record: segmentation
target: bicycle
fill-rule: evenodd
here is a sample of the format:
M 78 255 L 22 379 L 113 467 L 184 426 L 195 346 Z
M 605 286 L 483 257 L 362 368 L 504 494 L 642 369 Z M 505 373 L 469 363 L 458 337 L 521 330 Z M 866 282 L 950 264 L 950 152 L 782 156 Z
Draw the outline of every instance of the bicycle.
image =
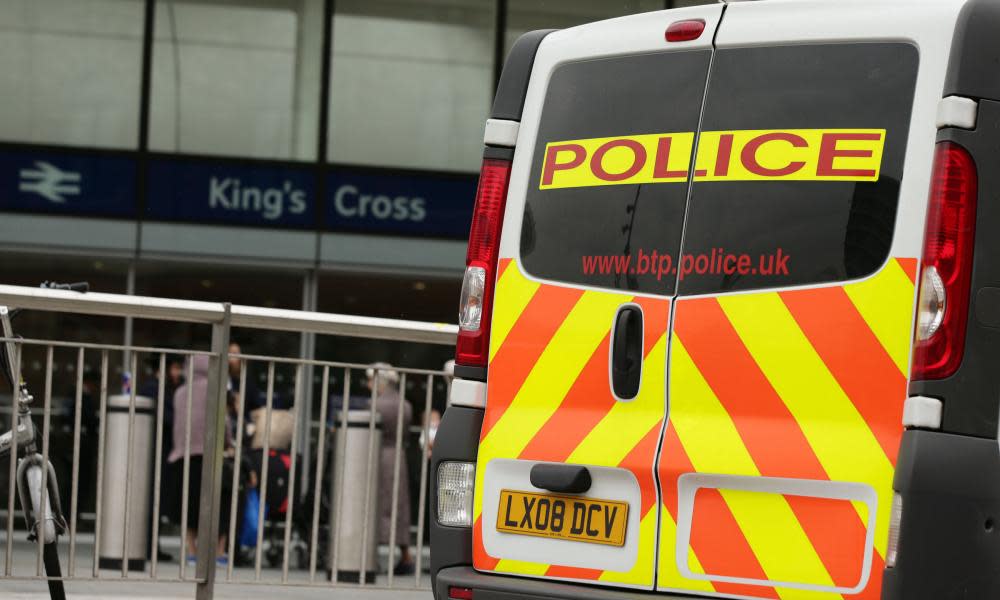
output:
M 57 546 L 58 536 L 64 534 L 68 528 L 61 507 L 58 484 L 54 468 L 38 451 L 36 444 L 36 430 L 32 422 L 30 406 L 34 400 L 14 361 L 15 347 L 12 319 L 19 310 L 0 306 L 0 323 L 5 341 L 0 347 L 0 368 L 11 387 L 17 406 L 11 431 L 0 435 L 0 460 L 10 456 L 13 449 L 18 454 L 10 459 L 17 461 L 15 484 L 24 516 L 30 542 L 37 542 L 40 535 L 43 548 L 43 559 L 51 600 L 65 600 L 65 595 Z M 67 284 L 44 282 L 42 288 L 85 292 L 90 288 L 86 282 Z M 43 482 L 47 491 L 43 494 Z

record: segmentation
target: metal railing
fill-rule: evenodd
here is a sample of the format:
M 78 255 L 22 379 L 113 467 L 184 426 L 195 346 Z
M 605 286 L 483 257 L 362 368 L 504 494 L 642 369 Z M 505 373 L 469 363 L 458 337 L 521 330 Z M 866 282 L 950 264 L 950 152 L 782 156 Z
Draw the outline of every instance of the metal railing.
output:
M 197 323 L 212 326 L 210 351 L 25 339 L 3 339 L 14 344 L 14 365 L 19 365 L 27 347 L 44 347 L 43 450 L 48 460 L 54 352 L 75 353 L 68 542 L 59 541 L 68 561 L 62 580 L 77 580 L 80 528 L 81 419 L 86 358 L 99 356 L 98 411 L 93 561 L 87 579 L 129 581 L 194 581 L 198 599 L 212 598 L 215 582 L 254 583 L 285 585 L 343 585 L 338 566 L 345 550 L 342 535 L 345 503 L 329 497 L 348 488 L 343 477 L 347 465 L 362 460 L 369 481 L 382 456 L 372 434 L 361 457 L 333 451 L 332 433 L 348 431 L 352 384 L 369 364 L 229 353 L 231 327 L 280 330 L 363 338 L 452 345 L 458 330 L 452 325 L 110 294 L 61 291 L 0 285 L 0 305 L 36 310 Z M 392 450 L 391 490 L 378 490 L 375 498 L 367 487 L 357 586 L 400 589 L 426 586 L 422 576 L 429 452 L 420 446 L 416 538 L 400 540 L 396 525 L 402 494 L 400 472 L 405 469 L 404 441 L 410 432 L 404 419 L 408 393 L 421 399 L 413 412 L 419 415 L 419 440 L 427 440 L 435 382 L 449 379 L 443 371 L 391 367 L 399 380 L 398 398 L 393 398 L 379 385 L 381 372 L 376 368 L 367 403 L 368 433 L 375 432 L 377 416 L 388 404 L 380 401 L 380 394 L 394 402 L 395 436 L 381 445 Z M 124 357 L 134 378 L 128 394 L 126 464 L 120 570 L 101 569 L 102 526 L 109 515 L 102 514 L 106 454 L 123 448 L 108 449 L 109 367 L 112 354 Z M 134 494 L 147 495 L 147 490 L 133 490 L 134 475 L 147 465 L 134 464 L 132 449 L 136 438 L 138 370 L 141 356 L 155 360 L 160 374 L 155 401 L 149 531 L 151 548 L 148 566 L 140 575 L 130 571 L 130 529 L 147 526 L 130 522 Z M 171 454 L 180 471 L 180 563 L 175 573 L 165 571 L 155 551 L 164 535 L 161 526 L 165 405 L 185 406 L 181 455 Z M 287 488 L 275 490 L 268 471 L 272 450 L 284 457 L 285 448 L 272 441 L 275 400 L 291 386 L 291 441 L 288 445 Z M 380 500 L 390 502 L 387 572 L 373 583 L 366 578 L 372 539 L 370 516 Z M 248 375 L 252 366 L 265 369 L 263 408 L 261 447 L 245 449 Z M 245 490 L 254 487 L 260 496 L 251 568 L 235 566 Z M 44 579 L 39 558 L 31 575 L 16 571 L 15 564 L 15 508 L 12 478 L 6 504 L 6 537 L 2 578 Z M 193 410 L 197 408 L 195 362 L 206 361 L 204 410 L 193 419 L 204 423 L 200 475 L 192 472 Z M 197 549 L 193 577 L 184 558 L 190 496 L 195 480 L 200 490 L 197 518 Z M 186 357 L 186 388 L 168 399 L 165 384 L 168 354 Z M 413 540 L 416 546 L 414 577 L 402 578 L 395 573 L 394 549 Z M 320 418 L 303 425 L 309 411 L 302 410 L 307 386 L 319 387 Z M 285 513 L 265 515 L 269 494 L 285 493 Z M 226 532 L 227 565 L 216 563 L 219 532 Z M 271 545 L 270 558 L 279 557 L 280 569 L 263 567 L 265 541 Z M 277 384 L 285 372 L 291 372 L 292 385 Z M 313 462 L 309 473 L 297 473 L 301 462 Z M 339 406 L 332 403 L 333 389 L 342 389 Z M 259 469 L 247 460 L 260 450 Z M 278 534 L 265 539 L 265 522 Z M 300 461 L 299 448 L 309 451 L 309 461 Z M 291 563 L 293 545 L 299 559 L 293 570 Z M 251 468 L 257 486 L 246 483 Z M 297 491 L 298 480 L 312 484 Z M 340 481 L 338 490 L 323 482 Z

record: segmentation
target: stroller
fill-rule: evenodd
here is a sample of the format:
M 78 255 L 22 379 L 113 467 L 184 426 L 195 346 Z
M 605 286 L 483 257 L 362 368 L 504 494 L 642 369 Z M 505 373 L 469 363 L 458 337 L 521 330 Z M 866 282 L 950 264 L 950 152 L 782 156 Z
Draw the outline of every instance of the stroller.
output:
M 313 502 L 308 497 L 302 500 L 290 497 L 289 492 L 291 481 L 291 453 L 283 449 L 268 449 L 267 482 L 263 523 L 257 523 L 261 486 L 260 479 L 263 469 L 263 449 L 258 448 L 244 451 L 241 469 L 246 475 L 241 478 L 241 490 L 238 539 L 240 548 L 236 561 L 237 565 L 253 565 L 258 528 L 263 526 L 262 551 L 270 567 L 280 567 L 283 559 L 284 528 L 288 511 L 292 507 L 290 565 L 300 569 L 308 567 L 309 554 L 308 543 Z M 259 485 L 252 487 L 250 473 L 254 474 Z M 299 496 L 297 485 L 295 495 Z

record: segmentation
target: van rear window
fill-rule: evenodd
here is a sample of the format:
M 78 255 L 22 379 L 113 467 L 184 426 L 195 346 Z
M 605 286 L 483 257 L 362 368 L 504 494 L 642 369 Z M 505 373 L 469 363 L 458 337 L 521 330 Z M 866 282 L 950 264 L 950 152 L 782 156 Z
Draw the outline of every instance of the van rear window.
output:
M 521 259 L 527 272 L 542 278 L 607 288 L 654 293 L 671 293 L 676 279 L 670 268 L 656 270 L 662 256 L 674 257 L 679 251 L 687 184 L 654 185 L 618 180 L 615 185 L 570 185 L 577 170 L 564 167 L 578 162 L 588 170 L 591 163 L 612 180 L 624 170 L 619 163 L 630 149 L 613 145 L 603 150 L 592 144 L 602 161 L 580 155 L 579 144 L 557 142 L 570 140 L 612 138 L 661 132 L 692 132 L 696 131 L 710 59 L 709 50 L 699 50 L 618 57 L 563 64 L 552 73 L 541 116 L 521 234 Z M 675 143 L 674 156 L 683 159 L 680 141 Z M 546 155 L 550 158 L 543 174 Z
M 678 283 L 679 294 L 688 295 L 846 280 L 868 276 L 884 263 L 891 247 L 918 64 L 917 48 L 907 43 L 859 43 L 720 49 L 715 54 L 702 124 L 703 132 L 738 130 L 777 132 L 759 145 L 756 152 L 733 153 L 731 163 L 744 167 L 762 163 L 764 175 L 755 180 L 703 180 L 696 176 L 689 201 L 683 252 L 686 272 Z M 702 273 L 689 269 L 701 256 L 720 257 Z M 729 257 L 743 258 L 746 267 L 740 272 Z M 791 176 L 774 176 L 774 171 L 794 169 L 803 163 Z M 698 151 L 699 161 L 712 153 Z
M 700 294 L 855 279 L 874 272 L 886 259 L 891 246 L 918 60 L 916 48 L 906 43 L 861 43 L 742 48 L 716 50 L 706 95 L 709 51 L 654 54 L 566 63 L 551 76 L 536 143 L 522 229 L 521 258 L 527 271 L 539 277 L 600 287 L 663 294 Z M 689 175 L 694 156 L 694 183 Z M 704 100 L 700 133 L 697 125 Z

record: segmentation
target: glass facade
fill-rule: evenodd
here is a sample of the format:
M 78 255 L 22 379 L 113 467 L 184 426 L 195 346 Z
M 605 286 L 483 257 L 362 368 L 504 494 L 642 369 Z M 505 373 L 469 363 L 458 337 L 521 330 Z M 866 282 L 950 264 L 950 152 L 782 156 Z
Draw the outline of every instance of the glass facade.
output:
M 683 5 L 684 1 L 666 3 L 662 0 L 579 0 L 572 2 L 561 0 L 508 0 L 508 7 L 504 37 L 504 55 L 508 51 L 519 36 L 527 32 L 539 29 L 566 28 L 601 20 L 630 14 L 660 10 L 672 4 Z M 696 2 L 703 5 L 708 2 Z
M 138 143 L 144 3 L 140 0 L 0 0 L 0 97 L 4 100 L 0 114 L 0 140 L 19 142 L 107 148 L 135 149 Z
M 476 172 L 479 161 L 481 132 L 492 98 L 498 66 L 516 37 L 532 29 L 566 27 L 627 14 L 709 2 L 705 0 L 537 0 L 299 0 L 244 0 L 0 0 L 0 95 L 5 101 L 0 117 L 0 141 L 295 161 L 317 161 L 321 145 L 331 163 L 441 171 Z M 147 3 L 153 3 L 148 122 L 142 124 L 144 19 Z M 330 72 L 324 89 L 323 66 L 324 48 L 329 47 Z M 141 128 L 148 127 L 148 148 L 138 148 Z M 324 16 L 333 7 L 328 41 Z M 321 131 L 323 107 L 328 111 L 326 131 Z
M 278 2 L 222 3 L 211 0 L 159 0 L 156 5 L 152 71 L 150 148 L 159 151 L 242 156 L 259 158 L 311 160 L 315 158 L 322 37 L 322 0 L 310 0 L 302 3 Z
M 330 100 L 330 159 L 335 162 L 434 169 L 475 171 L 479 166 L 482 129 L 492 97 L 495 5 L 487 0 L 350 0 L 335 2 Z

